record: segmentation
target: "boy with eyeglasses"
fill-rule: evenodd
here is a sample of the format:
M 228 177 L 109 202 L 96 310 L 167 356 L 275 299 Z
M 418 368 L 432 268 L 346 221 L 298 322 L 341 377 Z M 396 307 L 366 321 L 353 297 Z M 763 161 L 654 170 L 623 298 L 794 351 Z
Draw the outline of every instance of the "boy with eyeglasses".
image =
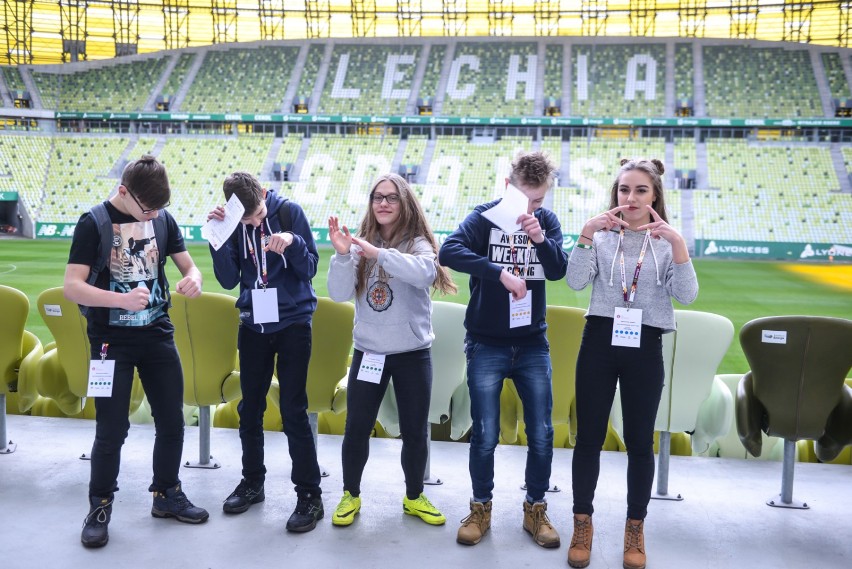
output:
M 265 479 L 263 417 L 276 357 L 282 419 L 292 461 L 291 479 L 297 494 L 297 504 L 286 525 L 287 531 L 304 532 L 312 530 L 324 514 L 316 449 L 307 413 L 308 402 L 306 386 L 312 342 L 311 319 L 318 303 L 311 282 L 317 271 L 318 255 L 310 225 L 301 207 L 262 187 L 254 176 L 245 172 L 235 172 L 226 178 L 223 189 L 226 201 L 235 195 L 245 209 L 241 223 L 219 249 L 210 246 L 216 279 L 226 290 L 239 286 L 239 296 L 235 306 L 241 311 L 238 337 L 242 399 L 238 406 L 242 452 L 242 480 L 224 502 L 224 513 L 240 514 L 265 499 L 264 486 Z M 208 219 L 224 220 L 225 208 L 218 206 L 208 214 Z
M 107 200 L 80 217 L 75 229 L 64 280 L 64 295 L 70 300 L 79 304 L 86 317 L 93 364 L 104 370 L 103 382 L 111 384 L 109 392 L 95 398 L 96 416 L 96 433 L 91 455 L 91 474 L 89 486 L 89 513 L 84 520 L 81 541 L 85 547 L 102 547 L 109 541 L 108 530 L 120 464 L 120 451 L 129 430 L 128 412 L 135 368 L 138 372 L 152 410 L 156 432 L 153 455 L 153 480 L 148 490 L 154 493 L 151 515 L 161 518 L 173 517 L 182 522 L 197 524 L 208 520 L 208 512 L 192 504 L 183 492 L 179 476 L 184 433 L 182 369 L 168 314 L 169 296 L 168 283 L 164 269 L 166 258 L 170 256 L 183 276 L 176 286 L 176 292 L 194 298 L 201 294 L 202 277 L 188 252 L 176 221 L 164 208 L 169 203 L 170 189 L 165 167 L 152 156 L 147 155 L 126 165 L 117 191 Z

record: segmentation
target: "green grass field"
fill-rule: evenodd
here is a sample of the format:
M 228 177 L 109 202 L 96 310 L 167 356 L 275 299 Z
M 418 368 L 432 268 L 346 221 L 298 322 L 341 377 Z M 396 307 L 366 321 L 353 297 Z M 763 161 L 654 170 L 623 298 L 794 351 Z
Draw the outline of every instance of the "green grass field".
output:
M 815 279 L 786 270 L 781 263 L 709 260 L 695 260 L 700 289 L 698 300 L 688 308 L 724 315 L 734 323 L 737 333 L 744 323 L 761 316 L 800 314 L 852 318 L 852 290 L 824 284 Z M 40 291 L 62 285 L 70 241 L 0 240 L 0 283 L 23 291 L 28 295 L 31 305 L 27 328 L 45 343 L 53 339 L 37 311 L 36 301 Z M 564 282 L 549 282 L 548 287 L 548 304 L 587 308 L 590 289 L 579 292 L 572 291 Z M 213 276 L 212 263 L 206 245 L 190 245 L 189 250 L 204 276 L 204 290 L 229 293 L 220 287 Z M 748 367 L 736 337 L 719 369 L 719 373 L 744 373 Z M 318 295 L 327 296 L 326 277 L 331 248 L 322 248 L 320 252 L 320 264 L 314 286 Z M 469 298 L 466 275 L 454 274 L 460 292 L 456 296 L 438 299 L 466 303 Z M 848 272 L 849 266 L 843 265 L 830 266 L 808 265 L 829 272 Z M 177 279 L 177 270 L 169 263 L 169 278 L 172 285 Z

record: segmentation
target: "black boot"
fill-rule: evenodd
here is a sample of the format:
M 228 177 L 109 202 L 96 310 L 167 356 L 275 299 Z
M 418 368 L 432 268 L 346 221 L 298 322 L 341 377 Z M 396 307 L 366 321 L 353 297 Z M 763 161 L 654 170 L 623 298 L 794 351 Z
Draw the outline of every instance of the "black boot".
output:
M 111 518 L 112 506 L 114 498 L 114 493 L 103 497 L 95 496 L 89 496 L 90 510 L 84 521 L 84 524 L 81 536 L 81 541 L 84 546 L 92 548 L 101 547 L 107 544 L 109 538 L 108 531 L 108 525 Z
M 264 482 L 252 482 L 243 478 L 236 488 L 226 499 L 223 505 L 223 511 L 227 513 L 241 513 L 247 511 L 252 504 L 263 502 L 265 498 L 264 487 Z
M 298 495 L 296 508 L 286 524 L 286 530 L 293 532 L 307 532 L 313 530 L 316 526 L 318 520 L 323 518 L 324 512 L 321 495 L 305 492 Z
M 174 487 L 161 491 L 153 490 L 154 494 L 152 512 L 152 516 L 160 518 L 166 518 L 173 517 L 179 521 L 187 523 L 198 524 L 207 521 L 209 514 L 205 509 L 194 506 L 182 490 L 180 483 Z

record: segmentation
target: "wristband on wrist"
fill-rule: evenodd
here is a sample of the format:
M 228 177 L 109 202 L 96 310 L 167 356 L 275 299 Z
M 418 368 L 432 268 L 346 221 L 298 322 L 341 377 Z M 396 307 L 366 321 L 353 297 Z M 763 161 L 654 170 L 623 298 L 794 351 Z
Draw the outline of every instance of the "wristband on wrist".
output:
M 592 245 L 585 244 L 581 243 L 578 241 L 575 246 L 582 249 L 591 249 L 593 248 Z

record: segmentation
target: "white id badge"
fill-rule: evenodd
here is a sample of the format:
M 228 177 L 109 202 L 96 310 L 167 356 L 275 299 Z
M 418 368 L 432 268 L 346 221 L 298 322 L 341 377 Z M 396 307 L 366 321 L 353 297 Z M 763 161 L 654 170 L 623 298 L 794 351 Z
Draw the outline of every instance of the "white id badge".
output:
M 364 353 L 361 362 L 356 380 L 359 380 L 377 384 L 380 383 L 385 363 L 386 356 L 382 354 L 376 354 Z
M 90 365 L 88 380 L 87 397 L 110 397 L 112 393 L 114 376 L 115 360 L 110 360 L 92 359 Z
M 279 321 L 277 288 L 266 288 L 264 289 L 252 289 L 252 300 L 253 324 L 273 323 Z
M 640 347 L 642 316 L 642 310 L 634 308 L 629 309 L 622 307 L 615 307 L 614 320 L 612 339 L 612 345 L 617 346 L 632 347 L 636 348 Z
M 528 290 L 526 296 L 519 300 L 514 300 L 511 293 L 509 295 L 509 324 L 510 328 L 514 328 L 522 326 L 527 326 L 531 325 L 532 300 L 532 291 Z

